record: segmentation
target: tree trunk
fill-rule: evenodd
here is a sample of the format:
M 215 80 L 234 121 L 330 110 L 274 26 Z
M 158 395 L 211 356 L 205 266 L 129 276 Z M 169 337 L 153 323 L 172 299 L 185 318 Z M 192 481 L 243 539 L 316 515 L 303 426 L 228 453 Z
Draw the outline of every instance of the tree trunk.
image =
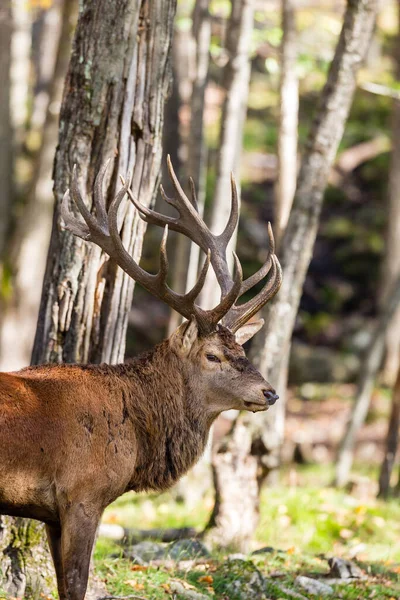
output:
M 216 494 L 214 509 L 206 529 L 206 537 L 208 541 L 219 546 L 236 548 L 241 551 L 247 552 L 258 522 L 259 510 L 257 474 L 258 467 L 256 457 L 251 455 L 251 438 L 245 420 L 241 420 L 224 439 L 219 447 L 214 451 L 213 462 L 213 471 Z M 237 519 L 238 512 L 242 517 Z
M 128 312 L 131 304 L 134 282 L 113 264 L 97 247 L 87 244 L 59 228 L 59 205 L 69 184 L 73 164 L 77 163 L 81 189 L 90 194 L 96 173 L 107 157 L 113 158 L 104 193 L 111 198 L 119 187 L 118 173 L 126 174 L 129 167 L 133 168 L 132 190 L 146 206 L 154 199 L 161 160 L 161 137 L 164 99 L 169 85 L 168 58 L 175 2 L 144 2 L 104 0 L 96 3 L 86 1 L 80 13 L 66 85 L 66 92 L 60 114 L 60 144 L 57 151 L 54 170 L 54 190 L 57 203 L 32 360 L 34 364 L 42 362 L 118 362 L 123 359 Z M 127 249 L 137 261 L 140 256 L 145 226 L 130 203 L 126 209 L 122 238 Z
M 28 137 L 40 138 L 43 134 L 51 95 L 54 87 L 54 76 L 62 28 L 67 26 L 62 19 L 64 7 L 64 0 L 54 0 L 48 8 L 40 9 L 32 25 L 32 35 L 31 58 L 33 86 Z M 32 146 L 36 148 L 36 140 Z
M 29 364 L 34 339 L 41 294 L 41 288 L 38 282 L 42 282 L 46 264 L 47 252 L 50 238 L 54 200 L 51 181 L 54 156 L 58 135 L 58 112 L 53 109 L 61 104 L 64 81 L 71 50 L 72 16 L 76 6 L 75 0 L 64 0 L 58 18 L 62 25 L 59 36 L 55 63 L 53 60 L 53 74 L 50 78 L 51 82 L 42 93 L 47 96 L 47 110 L 46 119 L 43 129 L 41 149 L 36 157 L 32 187 L 10 243 L 9 259 L 14 275 L 12 282 L 12 293 L 7 299 L 0 318 L 0 371 L 16 370 Z M 35 124 L 38 129 L 41 116 L 37 113 Z M 19 331 L 24 331 L 24 336 L 20 335 Z M 36 112 L 41 113 L 42 108 Z
M 399 250 L 400 230 L 400 100 L 393 100 L 391 131 L 392 131 L 392 150 L 389 171 L 388 202 L 386 245 L 382 273 L 382 301 L 385 302 L 385 298 L 400 271 L 400 254 Z M 393 386 L 400 364 L 400 308 L 395 314 L 387 332 L 386 343 L 386 354 L 383 371 L 384 380 Z M 400 80 L 400 0 L 398 6 L 398 31 L 395 50 L 396 70 L 396 79 Z
M 0 7 L 0 79 L 1 83 L 0 90 L 0 200 L 0 260 L 3 256 L 10 217 L 12 192 L 12 161 L 13 147 L 12 132 L 10 120 L 10 85 L 11 51 L 12 21 L 11 0 L 5 0 Z
M 194 76 L 192 80 L 192 88 L 190 104 L 191 111 L 189 132 L 187 146 L 187 172 L 193 180 L 196 191 L 200 215 L 203 215 L 205 199 L 205 183 L 207 152 L 207 148 L 204 138 L 204 112 L 205 94 L 208 78 L 209 52 L 211 33 L 211 21 L 209 11 L 209 0 L 201 0 L 195 3 L 192 18 L 192 37 L 195 53 Z M 175 257 L 175 267 L 173 279 L 173 289 L 179 292 L 184 293 L 190 290 L 197 280 L 200 251 L 199 247 L 184 236 L 178 235 Z M 183 318 L 175 311 L 171 310 L 168 332 L 170 334 L 175 330 Z
M 294 5 L 293 0 L 281 0 L 283 38 L 281 48 L 280 104 L 278 147 L 278 174 L 275 191 L 275 220 L 276 238 L 278 245 L 287 224 L 296 188 L 297 172 L 297 136 L 299 95 L 298 97 L 298 79 L 296 71 L 297 47 L 297 36 Z
M 222 110 L 220 136 L 216 172 L 216 181 L 212 209 L 210 229 L 215 233 L 221 233 L 228 220 L 231 206 L 230 197 L 230 177 L 232 172 L 237 173 L 240 164 L 243 128 L 246 115 L 251 66 L 250 61 L 251 38 L 253 23 L 254 4 L 253 0 L 232 0 L 232 8 L 227 30 L 226 49 L 228 61 L 224 69 L 224 77 L 225 97 Z M 204 309 L 215 306 L 220 301 L 220 290 L 214 274 L 210 269 L 200 299 L 200 303 Z M 227 253 L 228 261 L 232 267 L 233 259 L 232 251 L 236 248 L 236 231 L 231 239 Z M 239 197 L 240 190 L 238 185 Z
M 356 76 L 367 50 L 371 37 L 377 10 L 377 0 L 348 0 L 341 33 L 325 86 L 321 95 L 299 174 L 296 193 L 292 209 L 281 245 L 281 262 L 284 274 L 282 287 L 277 295 L 262 312 L 266 322 L 265 332 L 254 339 L 251 356 L 254 363 L 277 390 L 280 396 L 278 403 L 266 413 L 261 414 L 251 421 L 251 453 L 257 457 L 259 481 L 260 486 L 269 473 L 279 465 L 285 417 L 286 376 L 290 342 L 304 282 L 314 245 L 325 188 L 350 108 L 356 85 Z M 218 472 L 216 476 L 217 486 L 222 489 L 224 482 Z M 235 517 L 239 523 L 243 515 L 235 510 Z M 235 426 L 239 426 L 245 417 L 239 416 Z M 235 469 L 239 472 L 243 469 L 238 462 Z M 221 531 L 221 538 L 226 538 L 226 533 Z
M 398 447 L 400 420 L 400 369 L 399 369 L 395 385 L 393 390 L 392 399 L 391 412 L 389 420 L 385 454 L 381 469 L 379 480 L 379 497 L 388 498 L 390 491 L 390 481 Z
M 80 10 L 60 115 L 59 140 L 53 173 L 56 204 L 32 363 L 50 362 L 99 361 L 115 362 L 123 359 L 127 318 L 134 284 L 97 248 L 60 229 L 60 205 L 64 192 L 68 188 L 73 164 L 78 164 L 81 189 L 88 193 L 92 190 L 95 175 L 102 163 L 110 156 L 114 159 L 107 180 L 107 196 L 112 197 L 119 186 L 117 175 L 133 168 L 133 190 L 147 206 L 155 196 L 161 157 L 161 140 L 164 105 L 170 82 L 169 57 L 173 21 L 176 5 L 175 0 L 87 0 L 80 3 Z M 11 580 L 17 581 L 29 568 L 30 556 L 39 554 L 44 546 L 40 526 L 36 524 L 33 539 L 40 541 L 33 551 L 31 542 L 24 544 L 24 520 L 15 524 L 17 531 L 7 549 L 8 554 L 18 552 L 21 560 L 10 562 Z M 145 228 L 130 205 L 126 209 L 122 235 L 125 246 L 138 261 Z M 35 574 L 41 573 L 36 566 Z
M 26 124 L 28 120 L 30 69 L 31 65 L 30 60 L 32 33 L 32 11 L 27 10 L 26 0 L 12 0 L 12 12 L 13 26 L 11 50 L 11 120 L 14 132 L 14 152 L 15 156 L 20 156 L 22 147 L 25 141 L 26 131 Z
M 382 307 L 380 316 L 371 337 L 371 343 L 366 353 L 360 369 L 356 398 L 351 413 L 338 453 L 334 484 L 338 486 L 344 486 L 347 482 L 353 459 L 355 440 L 358 432 L 365 421 L 368 411 L 374 383 L 382 360 L 385 337 L 390 323 L 400 304 L 400 275 L 386 299 L 386 304 Z

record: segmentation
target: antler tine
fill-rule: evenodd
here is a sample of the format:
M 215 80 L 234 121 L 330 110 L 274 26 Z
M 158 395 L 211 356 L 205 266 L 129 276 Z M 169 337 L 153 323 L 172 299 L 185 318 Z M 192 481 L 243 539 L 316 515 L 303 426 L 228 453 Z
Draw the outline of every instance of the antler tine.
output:
M 233 306 L 224 319 L 224 324 L 233 332 L 235 332 L 253 316 L 278 292 L 282 282 L 282 271 L 278 260 L 276 256 L 272 255 L 271 259 L 272 263 L 272 267 L 270 272 L 270 276 L 265 286 L 253 299 L 242 305 L 238 306 Z
M 167 225 L 172 228 L 177 219 L 173 218 L 162 214 L 149 208 L 144 205 L 133 195 L 132 190 L 128 187 L 127 192 L 131 201 L 137 209 L 142 219 L 148 223 L 154 224 L 163 227 Z
M 83 200 L 78 185 L 76 164 L 74 166 L 72 176 L 71 187 L 64 196 L 61 208 L 63 219 L 67 227 L 73 234 L 86 240 L 93 241 L 101 245 L 100 242 L 106 243 L 106 239 L 108 234 L 107 227 L 103 229 L 90 212 Z M 86 226 L 77 219 L 71 215 L 68 204 L 70 194 L 86 224 Z
M 279 262 L 275 254 L 275 243 L 272 228 L 270 223 L 268 223 L 269 251 L 267 260 L 258 272 L 247 280 L 242 284 L 241 294 L 250 289 L 249 283 L 254 282 L 254 285 L 262 279 L 261 273 L 269 274 L 268 279 L 262 290 L 251 300 L 239 306 L 233 306 L 224 319 L 224 323 L 231 331 L 235 332 L 254 315 L 276 294 L 280 287 L 282 282 L 282 270 Z
M 117 194 L 111 203 L 108 213 L 108 223 L 110 234 L 110 240 L 112 243 L 112 249 L 107 251 L 108 253 L 127 274 L 140 283 L 147 289 L 150 287 L 150 292 L 157 275 L 151 275 L 141 268 L 125 249 L 121 240 L 118 225 L 118 214 L 119 208 L 127 192 L 130 182 L 127 180 L 121 189 Z
M 241 291 L 240 296 L 259 283 L 268 273 L 272 265 L 271 257 L 275 250 L 275 244 L 271 224 L 272 223 L 268 222 L 268 231 L 269 245 L 267 258 L 264 263 L 262 267 L 254 274 L 248 278 L 243 282 Z
M 105 199 L 103 193 L 103 186 L 104 178 L 111 160 L 109 157 L 105 162 L 100 169 L 96 177 L 94 187 L 94 202 L 96 209 L 97 219 L 101 227 L 107 230 L 107 216 Z
M 207 311 L 213 324 L 216 325 L 230 310 L 239 296 L 241 288 L 243 275 L 241 265 L 238 257 L 235 252 L 233 252 L 234 260 L 234 270 L 235 274 L 233 280 L 233 285 L 221 300 L 217 307 L 209 311 Z
M 82 238 L 86 240 L 90 238 L 90 232 L 88 227 L 86 223 L 84 223 L 75 217 L 71 212 L 69 206 L 70 195 L 70 191 L 68 189 L 64 194 L 61 206 L 61 216 L 64 223 L 65 228 L 75 235 Z
M 222 233 L 218 237 L 226 246 L 229 242 L 237 226 L 239 217 L 239 207 L 237 189 L 235 179 L 233 173 L 231 173 L 231 209 L 230 214 L 227 225 Z
M 197 298 L 201 291 L 204 285 L 207 274 L 209 268 L 211 257 L 211 252 L 212 251 L 208 250 L 207 255 L 199 276 L 197 281 L 191 290 L 185 294 L 187 300 L 193 301 Z
M 71 186 L 70 192 L 74 201 L 76 204 L 81 214 L 89 228 L 89 230 L 96 224 L 94 219 L 86 205 L 83 200 L 79 188 L 77 178 L 77 169 L 76 164 L 73 167 Z
M 191 198 L 190 196 L 191 202 L 192 204 L 197 213 L 199 213 L 199 209 L 198 204 L 196 191 L 194 181 L 192 177 L 189 177 L 189 181 L 191 193 Z
M 162 240 L 160 246 L 160 264 L 159 271 L 157 275 L 158 280 L 160 285 L 163 287 L 166 285 L 167 276 L 168 276 L 169 265 L 166 246 L 167 242 L 168 234 L 168 225 L 166 225 L 164 229 Z

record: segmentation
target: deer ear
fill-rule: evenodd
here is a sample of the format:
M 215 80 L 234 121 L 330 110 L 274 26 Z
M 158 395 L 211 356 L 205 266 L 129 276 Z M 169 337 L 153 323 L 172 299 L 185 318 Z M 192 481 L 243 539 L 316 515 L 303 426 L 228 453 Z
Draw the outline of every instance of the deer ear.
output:
M 191 321 L 186 321 L 174 332 L 173 337 L 173 343 L 181 355 L 187 356 L 189 353 L 194 343 L 198 337 L 198 328 L 196 320 L 192 319 Z
M 261 329 L 264 324 L 264 319 L 257 319 L 259 320 L 252 321 L 247 323 L 238 329 L 235 333 L 235 339 L 238 344 L 242 345 L 250 339 Z

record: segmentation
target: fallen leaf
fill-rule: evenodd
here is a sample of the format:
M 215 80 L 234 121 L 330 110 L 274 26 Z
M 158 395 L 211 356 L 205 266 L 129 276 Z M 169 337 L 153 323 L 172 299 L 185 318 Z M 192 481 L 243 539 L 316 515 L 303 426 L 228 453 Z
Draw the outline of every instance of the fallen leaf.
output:
M 198 579 L 199 582 L 211 584 L 213 583 L 213 577 L 210 575 L 206 575 L 201 577 Z
M 145 585 L 142 583 L 140 583 L 136 580 L 126 580 L 124 583 L 127 585 L 131 586 L 133 589 L 138 590 L 143 590 L 145 589 Z
M 353 531 L 349 530 L 351 529 L 344 528 L 340 530 L 339 534 L 342 539 L 348 539 L 352 537 L 353 535 Z

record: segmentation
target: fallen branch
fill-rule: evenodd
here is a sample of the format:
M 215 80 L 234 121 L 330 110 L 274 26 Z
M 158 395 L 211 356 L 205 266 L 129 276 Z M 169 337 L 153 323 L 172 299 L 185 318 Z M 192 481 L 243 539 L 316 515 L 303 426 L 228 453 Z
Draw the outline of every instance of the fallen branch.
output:
M 374 94 L 383 96 L 390 97 L 396 100 L 400 100 L 400 91 L 398 91 L 385 85 L 373 83 L 374 82 L 367 82 L 359 85 L 360 88 L 364 90 Z
M 98 599 L 99 600 L 147 600 L 147 599 L 141 596 L 135 595 L 129 595 L 125 596 L 105 596 Z

